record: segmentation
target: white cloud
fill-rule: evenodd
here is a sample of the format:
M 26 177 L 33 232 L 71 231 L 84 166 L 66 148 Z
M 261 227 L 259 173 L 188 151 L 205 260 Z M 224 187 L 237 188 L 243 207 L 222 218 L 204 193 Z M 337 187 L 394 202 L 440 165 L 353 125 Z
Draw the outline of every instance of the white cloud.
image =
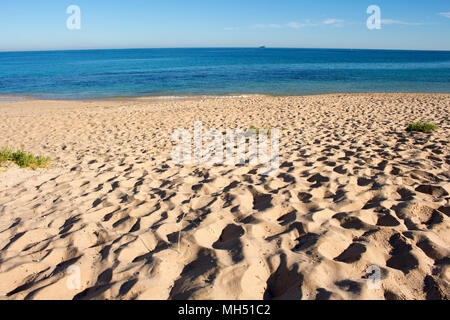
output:
M 329 19 L 327 19 L 323 21 L 324 24 L 329 25 L 334 25 L 339 26 L 343 24 L 344 20 L 331 18 Z
M 282 25 L 278 24 L 255 24 L 249 27 L 252 29 L 276 29 L 287 28 L 298 29 L 306 27 L 312 27 L 319 26 L 322 24 L 337 26 L 342 26 L 345 22 L 345 20 L 339 19 L 329 19 L 325 20 L 321 23 L 313 23 L 310 19 L 306 19 L 300 22 L 298 21 L 293 21 Z M 231 28 L 226 28 L 229 29 Z
M 450 12 L 441 12 L 437 14 L 441 16 L 442 16 L 446 18 L 450 18 Z
M 288 27 L 296 29 L 299 29 L 303 27 L 313 26 L 317 26 L 317 24 L 313 24 L 309 19 L 307 21 L 306 19 L 304 23 L 296 22 L 291 22 L 285 25 Z
M 250 27 L 253 29 L 262 29 L 266 27 L 264 24 L 255 24 Z
M 251 26 L 252 29 L 264 29 L 268 28 L 273 29 L 278 29 L 282 28 L 282 26 L 278 24 L 256 24 Z
M 291 22 L 286 25 L 291 28 L 297 29 L 301 28 L 301 24 L 297 22 Z
M 227 27 L 223 29 L 226 31 L 236 31 L 241 29 L 238 27 Z
M 399 20 L 389 19 L 382 19 L 381 22 L 382 24 L 389 25 L 397 24 L 398 25 L 409 25 L 413 26 L 424 25 L 424 23 L 418 22 L 407 22 Z

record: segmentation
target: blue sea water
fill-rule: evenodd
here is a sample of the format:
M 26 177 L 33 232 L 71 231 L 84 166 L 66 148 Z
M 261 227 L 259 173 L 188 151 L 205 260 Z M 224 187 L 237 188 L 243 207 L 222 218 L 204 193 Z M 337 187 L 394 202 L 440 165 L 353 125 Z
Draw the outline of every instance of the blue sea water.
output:
M 279 95 L 295 95 L 352 92 L 417 92 L 450 93 L 450 51 L 404 51 L 382 50 L 244 48 L 217 48 L 181 49 L 139 49 L 29 52 L 0 52 L 0 95 L 28 96 L 57 99 L 79 99 L 130 96 L 229 95 L 257 93 Z

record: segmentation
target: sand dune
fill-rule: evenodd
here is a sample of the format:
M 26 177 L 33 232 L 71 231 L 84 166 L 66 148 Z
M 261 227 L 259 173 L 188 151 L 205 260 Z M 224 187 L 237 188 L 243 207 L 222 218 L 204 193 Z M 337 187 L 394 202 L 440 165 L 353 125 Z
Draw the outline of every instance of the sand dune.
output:
M 449 297 L 450 191 L 450 95 L 400 94 L 335 95 L 292 97 L 249 96 L 244 98 L 184 100 L 37 101 L 0 102 L 0 146 L 24 146 L 26 150 L 52 157 L 52 168 L 33 171 L 13 167 L 0 173 L 0 299 L 444 299 Z M 173 144 L 170 139 L 174 128 L 192 129 L 195 121 L 202 121 L 204 128 L 218 129 L 259 127 L 280 129 L 281 167 L 275 176 L 262 176 L 254 166 L 175 165 L 170 157 Z M 432 133 L 409 133 L 405 131 L 406 123 L 426 119 L 437 124 L 440 129 Z M 381 280 L 379 289 L 368 287 L 368 269 L 372 265 L 379 268 Z M 72 265 L 80 271 L 80 287 L 67 286 Z

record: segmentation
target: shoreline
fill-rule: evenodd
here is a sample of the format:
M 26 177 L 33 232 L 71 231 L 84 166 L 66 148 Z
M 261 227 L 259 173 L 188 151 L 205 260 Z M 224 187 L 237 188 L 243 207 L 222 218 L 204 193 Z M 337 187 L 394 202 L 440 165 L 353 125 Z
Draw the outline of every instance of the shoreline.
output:
M 99 98 L 67 99 L 56 99 L 46 98 L 28 95 L 12 95 L 8 94 L 4 95 L 0 95 L 0 102 L 40 101 L 67 102 L 100 102 L 135 101 L 139 102 L 164 101 L 185 101 L 189 100 L 228 99 L 242 99 L 256 97 L 276 97 L 285 98 L 308 97 L 335 96 L 339 95 L 350 96 L 390 95 L 394 96 L 399 95 L 426 95 L 430 96 L 437 95 L 450 95 L 450 93 L 444 92 L 337 92 L 335 93 L 327 93 L 307 94 L 295 95 L 273 94 L 253 93 L 227 94 L 217 95 L 213 94 L 209 95 L 158 95 L 120 96 L 103 97 Z

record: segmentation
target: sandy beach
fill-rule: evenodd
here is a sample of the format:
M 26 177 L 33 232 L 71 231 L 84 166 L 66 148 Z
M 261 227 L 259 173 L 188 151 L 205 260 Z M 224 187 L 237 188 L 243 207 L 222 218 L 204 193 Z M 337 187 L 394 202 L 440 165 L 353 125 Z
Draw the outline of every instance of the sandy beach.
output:
M 46 100 L 0 101 L 0 147 L 8 146 L 51 157 L 51 166 L 46 169 L 31 170 L 14 167 L 0 169 L 0 299 L 387 299 L 448 299 L 450 295 L 450 94 L 335 94 L 329 95 L 280 97 L 254 95 L 217 99 L 204 97 L 196 99 L 121 99 L 78 101 L 56 101 Z M 280 132 L 280 168 L 275 176 L 262 176 L 252 165 L 176 165 L 171 158 L 173 131 L 180 128 L 192 130 L 195 121 L 201 121 L 204 128 L 219 129 L 278 128 Z M 412 133 L 405 130 L 408 122 L 431 121 L 440 128 L 432 133 Z M 370 287 L 368 270 L 379 272 L 378 288 Z M 68 285 L 78 271 L 79 285 Z

